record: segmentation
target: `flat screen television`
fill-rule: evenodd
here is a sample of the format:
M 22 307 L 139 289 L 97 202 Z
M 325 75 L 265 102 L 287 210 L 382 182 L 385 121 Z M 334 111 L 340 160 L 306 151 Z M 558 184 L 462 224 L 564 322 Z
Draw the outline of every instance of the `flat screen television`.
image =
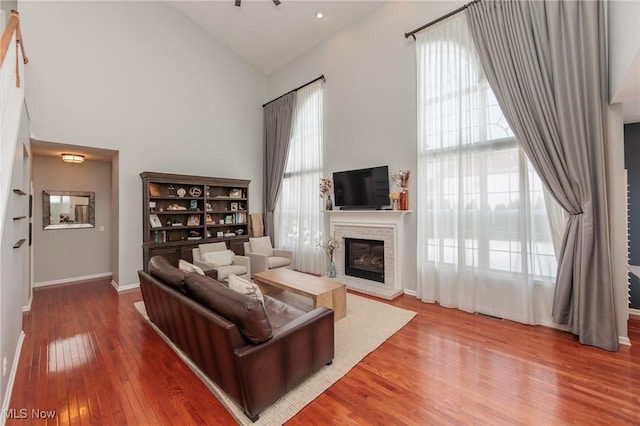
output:
M 390 205 L 389 194 L 389 176 L 388 165 L 368 168 L 336 172 L 333 173 L 333 179 L 335 199 L 335 205 L 344 210 L 351 209 L 379 209 Z

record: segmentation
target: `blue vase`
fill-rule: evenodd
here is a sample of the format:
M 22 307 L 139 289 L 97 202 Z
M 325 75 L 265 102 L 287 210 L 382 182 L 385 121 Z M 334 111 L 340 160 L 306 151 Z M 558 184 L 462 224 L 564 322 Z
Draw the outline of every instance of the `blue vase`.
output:
M 327 268 L 327 277 L 330 278 L 335 278 L 336 276 L 336 266 L 333 260 L 330 260 L 328 265 Z

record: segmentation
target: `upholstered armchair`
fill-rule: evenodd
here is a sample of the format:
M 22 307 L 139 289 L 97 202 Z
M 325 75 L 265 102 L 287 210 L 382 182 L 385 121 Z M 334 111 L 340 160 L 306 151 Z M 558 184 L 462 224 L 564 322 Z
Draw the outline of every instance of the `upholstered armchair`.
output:
M 213 269 L 217 271 L 217 279 L 220 281 L 227 281 L 229 274 L 234 274 L 243 278 L 249 279 L 251 275 L 250 257 L 235 255 L 234 251 L 228 250 L 224 242 L 217 242 L 215 243 L 201 244 L 196 248 L 192 248 L 193 264 L 206 271 Z
M 245 255 L 249 257 L 251 262 L 251 277 L 257 273 L 281 267 L 292 269 L 293 265 L 293 254 L 291 250 L 274 249 L 269 236 L 255 238 L 250 238 L 249 241 L 244 243 L 244 249 Z

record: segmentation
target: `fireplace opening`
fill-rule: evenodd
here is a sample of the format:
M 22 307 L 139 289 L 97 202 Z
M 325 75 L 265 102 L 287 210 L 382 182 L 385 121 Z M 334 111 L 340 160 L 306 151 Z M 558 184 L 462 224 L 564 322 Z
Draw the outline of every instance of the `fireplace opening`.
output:
M 360 239 L 345 238 L 345 275 L 347 275 L 379 282 L 384 284 L 384 241 Z

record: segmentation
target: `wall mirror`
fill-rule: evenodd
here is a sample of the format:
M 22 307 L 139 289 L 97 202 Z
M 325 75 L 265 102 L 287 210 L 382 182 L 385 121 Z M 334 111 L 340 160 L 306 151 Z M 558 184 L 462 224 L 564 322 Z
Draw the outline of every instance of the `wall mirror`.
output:
M 43 190 L 43 229 L 47 230 L 52 229 L 89 228 L 95 227 L 95 192 Z

